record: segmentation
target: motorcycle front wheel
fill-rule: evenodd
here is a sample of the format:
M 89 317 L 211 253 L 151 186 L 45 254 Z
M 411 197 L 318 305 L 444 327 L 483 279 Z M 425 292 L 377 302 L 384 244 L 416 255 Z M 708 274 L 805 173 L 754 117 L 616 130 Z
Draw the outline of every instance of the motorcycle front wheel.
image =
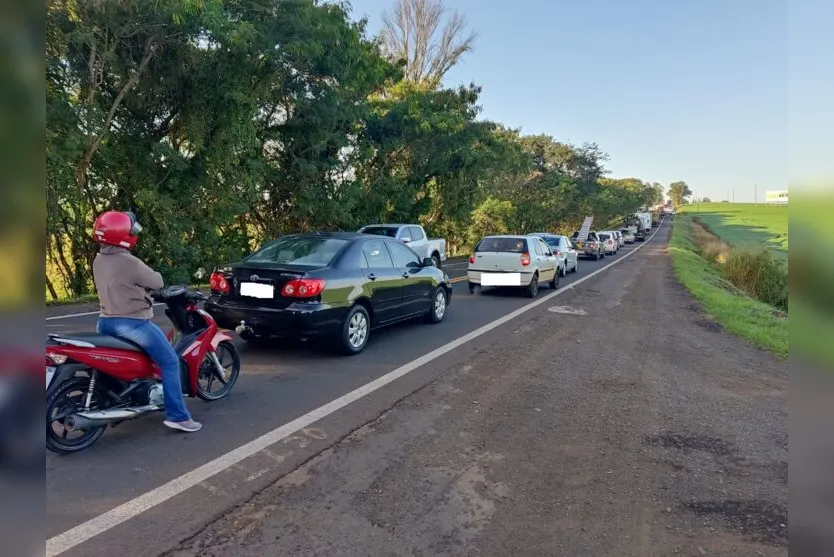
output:
M 83 409 L 91 378 L 79 377 L 70 380 L 57 387 L 47 399 L 46 404 L 46 445 L 49 450 L 59 454 L 67 454 L 81 451 L 89 447 L 99 439 L 106 429 L 107 424 L 83 430 L 82 429 L 70 430 L 65 424 L 66 418 Z M 90 410 L 98 410 L 103 408 L 104 394 L 96 387 L 91 398 Z M 55 428 L 60 425 L 60 429 Z
M 233 343 L 229 341 L 224 341 L 218 344 L 215 354 L 223 370 L 222 374 L 218 369 L 208 353 L 199 368 L 197 384 L 197 396 L 201 399 L 207 401 L 213 401 L 227 396 L 233 388 L 239 376 L 241 365 L 239 354 Z M 217 390 L 211 390 L 216 385 L 221 387 Z

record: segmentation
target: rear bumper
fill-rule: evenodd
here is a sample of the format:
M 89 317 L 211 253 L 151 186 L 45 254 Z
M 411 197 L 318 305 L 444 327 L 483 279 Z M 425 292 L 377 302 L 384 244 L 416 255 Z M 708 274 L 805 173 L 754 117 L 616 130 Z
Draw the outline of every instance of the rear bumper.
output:
M 205 309 L 222 328 L 235 329 L 242 321 L 259 335 L 270 336 L 302 337 L 311 336 L 326 336 L 338 333 L 347 314 L 349 307 L 336 307 L 325 304 L 294 304 L 282 309 L 246 306 L 212 298 L 205 303 Z
M 482 273 L 510 274 L 510 273 L 494 271 L 489 271 L 469 270 L 467 273 L 468 282 L 472 284 L 482 285 Z M 533 270 L 528 272 L 511 272 L 520 275 L 520 284 L 517 286 L 526 286 L 531 282 L 534 272 Z

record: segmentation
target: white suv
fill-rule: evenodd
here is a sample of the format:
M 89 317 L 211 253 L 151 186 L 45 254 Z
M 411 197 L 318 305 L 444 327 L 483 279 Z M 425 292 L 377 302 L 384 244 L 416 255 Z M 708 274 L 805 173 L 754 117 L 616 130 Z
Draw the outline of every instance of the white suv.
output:
M 528 297 L 536 297 L 540 283 L 547 282 L 551 288 L 558 288 L 560 275 L 559 261 L 541 238 L 531 235 L 496 235 L 484 237 L 477 245 L 469 260 L 468 277 L 470 293 L 475 293 L 485 286 L 506 286 L 524 288 Z

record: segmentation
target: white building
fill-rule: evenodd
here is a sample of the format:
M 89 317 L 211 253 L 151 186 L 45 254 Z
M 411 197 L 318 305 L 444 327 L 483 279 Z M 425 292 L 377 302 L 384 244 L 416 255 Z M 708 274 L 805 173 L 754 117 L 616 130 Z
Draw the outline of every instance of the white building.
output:
M 769 205 L 788 205 L 788 190 L 771 190 L 765 192 L 765 203 Z

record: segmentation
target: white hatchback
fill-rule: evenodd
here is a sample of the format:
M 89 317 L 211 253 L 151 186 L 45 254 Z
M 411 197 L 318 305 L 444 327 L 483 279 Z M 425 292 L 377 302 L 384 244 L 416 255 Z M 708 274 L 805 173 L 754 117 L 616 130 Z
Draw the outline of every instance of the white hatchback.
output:
M 468 277 L 470 293 L 475 293 L 483 287 L 515 287 L 525 289 L 527 296 L 532 298 L 537 295 L 540 282 L 547 282 L 551 288 L 558 288 L 560 275 L 558 260 L 548 246 L 541 238 L 531 235 L 496 235 L 484 237 L 477 245 L 469 260 Z

